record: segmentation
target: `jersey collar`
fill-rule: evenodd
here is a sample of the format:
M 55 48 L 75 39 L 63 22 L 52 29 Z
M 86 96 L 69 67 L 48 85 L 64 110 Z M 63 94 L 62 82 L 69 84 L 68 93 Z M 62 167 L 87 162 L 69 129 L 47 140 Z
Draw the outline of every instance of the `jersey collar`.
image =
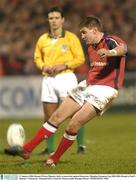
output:
M 99 43 L 93 45 L 93 48 L 96 49 L 101 42 L 106 38 L 108 34 L 106 33 L 104 33 L 103 36 L 99 42 Z
M 60 37 L 59 38 L 65 37 L 65 35 L 66 31 L 63 29 L 62 28 L 62 32 Z M 50 38 L 54 38 L 49 29 L 48 34 L 48 35 Z

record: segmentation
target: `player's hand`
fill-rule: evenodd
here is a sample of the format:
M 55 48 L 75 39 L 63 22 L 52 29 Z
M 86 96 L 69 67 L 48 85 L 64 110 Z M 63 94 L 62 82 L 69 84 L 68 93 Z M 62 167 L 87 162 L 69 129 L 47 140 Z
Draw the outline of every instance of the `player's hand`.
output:
M 43 74 L 44 73 L 52 74 L 52 67 L 48 66 L 44 66 L 42 70 Z
M 56 65 L 52 67 L 52 71 L 55 75 L 56 74 L 66 69 L 66 65 L 62 64 L 58 65 Z
M 102 59 L 110 56 L 111 55 L 109 51 L 109 50 L 102 48 L 103 49 L 99 49 L 97 52 L 97 53 L 100 57 Z

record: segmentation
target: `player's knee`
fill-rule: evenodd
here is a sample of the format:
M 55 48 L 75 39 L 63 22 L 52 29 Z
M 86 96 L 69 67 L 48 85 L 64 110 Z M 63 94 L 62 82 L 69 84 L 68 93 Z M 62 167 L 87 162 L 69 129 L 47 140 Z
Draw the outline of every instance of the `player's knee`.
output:
M 60 125 L 61 121 L 62 123 L 62 114 L 60 112 L 56 111 L 57 112 L 54 112 L 49 120 L 49 121 L 53 123 L 57 126 Z
M 73 122 L 69 123 L 69 124 L 66 129 L 68 131 L 75 133 L 77 133 L 80 128 L 81 128 L 81 124 L 77 122 Z

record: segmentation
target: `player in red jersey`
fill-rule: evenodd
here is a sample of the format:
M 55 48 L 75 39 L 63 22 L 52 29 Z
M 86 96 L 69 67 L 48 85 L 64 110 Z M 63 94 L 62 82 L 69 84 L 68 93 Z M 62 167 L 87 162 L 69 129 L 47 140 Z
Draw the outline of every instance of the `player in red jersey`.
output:
M 104 34 L 101 21 L 95 16 L 90 16 L 92 17 L 87 17 L 81 21 L 80 26 L 80 30 L 82 38 L 89 45 L 88 52 L 90 59 L 90 70 L 88 74 L 87 79 L 78 84 L 78 86 L 70 91 L 69 92 L 69 96 L 67 96 L 57 110 L 53 114 L 49 119 L 48 122 L 44 123 L 35 136 L 27 143 L 23 147 L 12 149 L 6 149 L 6 154 L 19 155 L 25 159 L 29 158 L 29 156 L 32 151 L 42 140 L 51 136 L 51 134 L 56 132 L 59 126 L 66 118 L 71 117 L 71 119 L 67 127 L 63 137 L 57 149 L 53 155 L 45 162 L 45 165 L 51 166 L 55 166 L 58 162 L 60 158 L 64 153 L 73 143 L 76 139 L 78 130 L 89 121 L 93 119 L 97 115 L 102 115 L 104 111 L 108 108 L 111 103 L 118 95 L 118 89 L 122 88 L 123 78 L 124 80 L 125 63 L 127 48 L 126 44 L 119 38 L 115 36 L 109 35 Z

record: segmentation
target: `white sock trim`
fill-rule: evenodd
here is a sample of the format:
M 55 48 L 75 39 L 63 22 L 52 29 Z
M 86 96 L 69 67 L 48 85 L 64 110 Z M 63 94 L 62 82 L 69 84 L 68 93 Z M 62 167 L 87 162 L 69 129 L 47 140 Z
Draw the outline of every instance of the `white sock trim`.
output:
M 55 133 L 57 130 L 57 128 L 56 128 L 48 123 L 49 122 L 47 122 L 43 124 L 43 127 L 53 133 Z
M 76 140 L 77 136 L 78 135 L 70 135 L 65 132 L 64 135 L 65 138 L 69 140 L 73 140 L 72 141 Z

